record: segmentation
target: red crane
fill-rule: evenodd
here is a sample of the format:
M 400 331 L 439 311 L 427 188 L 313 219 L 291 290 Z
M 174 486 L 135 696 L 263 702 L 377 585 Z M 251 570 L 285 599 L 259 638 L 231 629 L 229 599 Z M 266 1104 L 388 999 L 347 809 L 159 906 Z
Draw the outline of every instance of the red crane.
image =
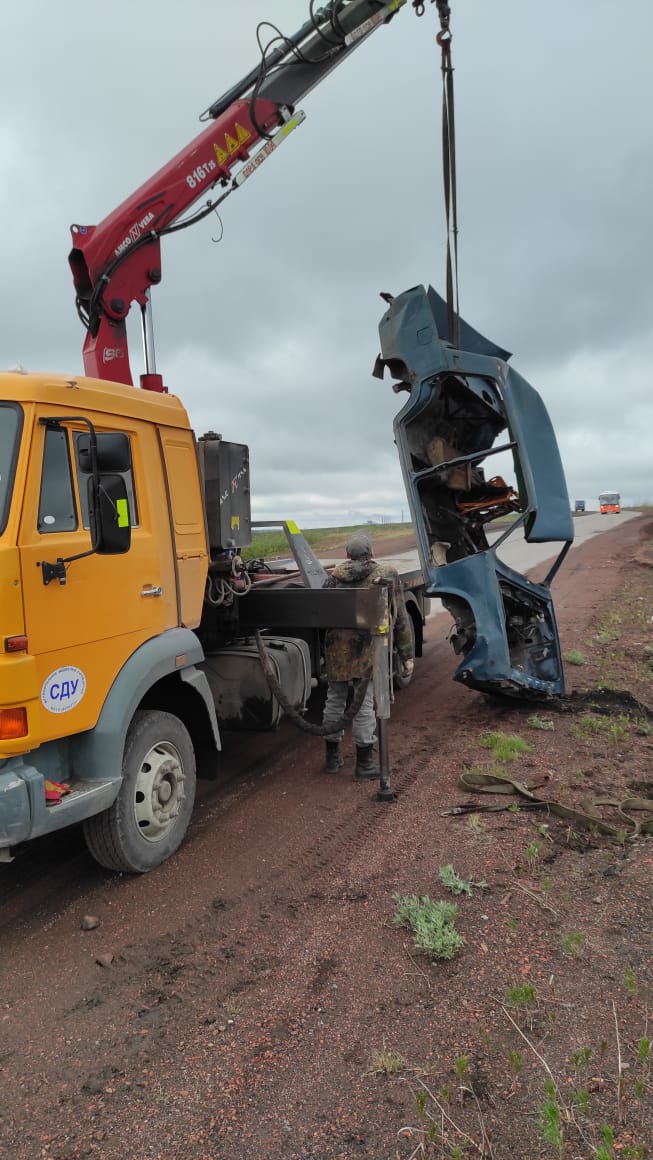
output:
M 132 385 L 125 317 L 135 301 L 141 307 L 145 369 L 139 380 L 144 390 L 165 391 L 162 376 L 156 372 L 149 289 L 161 281 L 160 238 L 200 221 L 240 186 L 305 117 L 296 104 L 380 26 L 389 22 L 409 0 L 331 0 L 316 12 L 310 0 L 310 19 L 292 36 L 277 35 L 262 53 L 259 65 L 215 102 L 199 118 L 208 122 L 203 131 L 96 226 L 71 226 L 73 246 L 69 257 L 76 293 L 77 310 L 88 332 L 82 349 L 86 375 Z M 210 199 L 181 219 L 207 191 Z M 411 0 L 418 16 L 424 12 L 424 3 Z

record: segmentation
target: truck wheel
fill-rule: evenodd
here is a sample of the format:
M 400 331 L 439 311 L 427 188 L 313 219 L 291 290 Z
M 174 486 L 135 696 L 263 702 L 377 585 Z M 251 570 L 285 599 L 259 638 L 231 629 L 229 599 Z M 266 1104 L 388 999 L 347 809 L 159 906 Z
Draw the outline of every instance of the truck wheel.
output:
M 411 683 L 413 673 L 407 677 L 401 676 L 401 662 L 396 648 L 393 648 L 392 667 L 393 686 L 395 690 L 405 688 Z M 412 640 L 413 656 L 415 655 L 415 627 L 413 619 L 409 611 L 408 616 L 410 627 Z
M 121 789 L 112 807 L 84 822 L 84 834 L 89 851 L 100 864 L 110 870 L 143 874 L 164 862 L 181 844 L 189 824 L 194 804 L 196 781 L 196 762 L 190 735 L 181 721 L 167 711 L 136 711 L 127 734 L 123 760 Z

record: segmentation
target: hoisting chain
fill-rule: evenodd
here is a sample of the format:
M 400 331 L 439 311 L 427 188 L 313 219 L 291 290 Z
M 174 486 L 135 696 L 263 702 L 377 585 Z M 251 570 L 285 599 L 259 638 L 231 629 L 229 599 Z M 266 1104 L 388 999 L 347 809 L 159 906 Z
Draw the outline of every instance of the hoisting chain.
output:
M 451 55 L 450 6 L 447 0 L 431 0 L 437 7 L 441 30 L 435 38 L 441 50 L 441 65 L 443 88 L 442 119 L 443 174 L 447 243 L 446 274 L 446 291 L 449 341 L 457 350 L 461 346 L 458 283 L 458 236 L 455 137 L 453 67 Z M 424 16 L 425 0 L 412 0 L 412 5 L 418 17 Z
M 435 40 L 441 49 L 442 93 L 442 125 L 443 173 L 447 242 L 446 271 L 446 291 L 448 322 L 448 337 L 453 346 L 460 350 L 460 327 L 458 277 L 458 234 L 456 166 L 453 68 L 451 54 L 450 7 L 446 0 L 436 0 L 441 28 Z

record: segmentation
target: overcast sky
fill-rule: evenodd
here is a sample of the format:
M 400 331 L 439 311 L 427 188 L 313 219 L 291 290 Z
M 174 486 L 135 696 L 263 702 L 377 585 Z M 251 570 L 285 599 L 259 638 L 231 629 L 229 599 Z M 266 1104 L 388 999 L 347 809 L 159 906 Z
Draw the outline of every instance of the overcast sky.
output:
M 440 133 L 441 81 L 435 4 L 418 20 L 409 4 L 300 103 L 308 119 L 221 209 L 222 228 L 215 218 L 163 241 L 163 283 L 153 293 L 157 364 L 169 388 L 183 398 L 198 434 L 209 428 L 250 446 L 254 518 L 293 518 L 306 527 L 409 515 L 392 435 L 392 419 L 406 398 L 371 376 L 383 309 L 379 291 L 399 292 L 421 282 L 444 290 L 445 242 Z M 653 500 L 652 436 L 653 292 L 651 229 L 653 198 L 653 7 L 650 0 L 570 0 L 554 6 L 538 0 L 451 0 L 458 160 L 460 312 L 477 330 L 514 353 L 510 362 L 542 394 L 558 434 L 570 495 L 595 507 L 600 490 L 617 489 L 626 504 Z M 256 24 L 268 18 L 290 35 L 308 19 L 309 0 L 115 0 L 107 6 L 80 0 L 24 0 L 1 6 L 3 62 L 0 78 L 0 197 L 1 201 L 0 366 L 80 374 L 83 330 L 76 316 L 68 260 L 70 223 L 96 224 L 198 133 L 200 112 L 258 63 Z M 138 317 L 130 328 L 133 371 L 141 372 Z

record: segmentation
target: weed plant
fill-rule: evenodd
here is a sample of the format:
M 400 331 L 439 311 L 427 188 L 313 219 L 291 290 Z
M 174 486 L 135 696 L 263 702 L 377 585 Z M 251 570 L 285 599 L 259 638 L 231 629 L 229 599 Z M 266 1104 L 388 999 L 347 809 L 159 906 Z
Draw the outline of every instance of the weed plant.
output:
M 457 873 L 452 864 L 448 864 L 439 868 L 438 874 L 441 884 L 455 895 L 467 894 L 471 896 L 474 887 L 481 889 L 487 888 L 487 883 L 483 881 L 476 882 L 463 880 Z
M 374 1074 L 396 1074 L 406 1069 L 406 1062 L 403 1056 L 398 1052 L 392 1051 L 388 1049 L 385 1040 L 381 1049 L 372 1055 L 371 1069 Z
M 552 720 L 543 718 L 536 714 L 534 714 L 527 718 L 526 723 L 527 727 L 534 730 L 549 731 L 554 731 L 554 724 Z
M 505 734 L 499 731 L 486 732 L 481 736 L 480 743 L 483 747 L 491 750 L 495 760 L 501 763 L 509 763 L 521 754 L 532 751 L 532 745 L 517 735 Z
M 585 657 L 579 650 L 571 649 L 564 653 L 563 656 L 564 660 L 568 663 L 575 666 L 581 666 L 585 664 Z
M 565 932 L 561 937 L 561 944 L 563 952 L 569 956 L 573 956 L 579 954 L 583 947 L 583 937 L 581 933 L 577 931 Z
M 533 841 L 527 845 L 525 853 L 528 867 L 531 874 L 535 874 L 542 851 L 542 847 L 541 843 L 537 841 Z
M 443 901 L 433 901 L 430 897 L 404 896 L 397 894 L 392 895 L 398 906 L 394 919 L 395 924 L 407 928 L 413 932 L 415 949 L 425 952 L 433 959 L 447 960 L 453 958 L 463 945 L 463 940 L 455 925 L 457 910 L 456 904 Z
M 621 743 L 627 735 L 630 725 L 629 717 L 621 713 L 616 719 L 603 715 L 596 715 L 586 714 L 580 718 L 578 724 L 573 727 L 573 732 L 578 736 L 584 738 L 597 738 L 604 739 L 615 745 Z
M 456 872 L 452 864 L 448 864 L 439 868 L 438 874 L 441 884 L 452 893 L 456 895 L 465 894 L 472 895 L 472 884 L 463 880 Z
M 507 993 L 507 1001 L 511 1007 L 527 1009 L 533 1006 L 537 1000 L 537 995 L 535 987 L 529 983 L 513 985 L 509 987 Z

